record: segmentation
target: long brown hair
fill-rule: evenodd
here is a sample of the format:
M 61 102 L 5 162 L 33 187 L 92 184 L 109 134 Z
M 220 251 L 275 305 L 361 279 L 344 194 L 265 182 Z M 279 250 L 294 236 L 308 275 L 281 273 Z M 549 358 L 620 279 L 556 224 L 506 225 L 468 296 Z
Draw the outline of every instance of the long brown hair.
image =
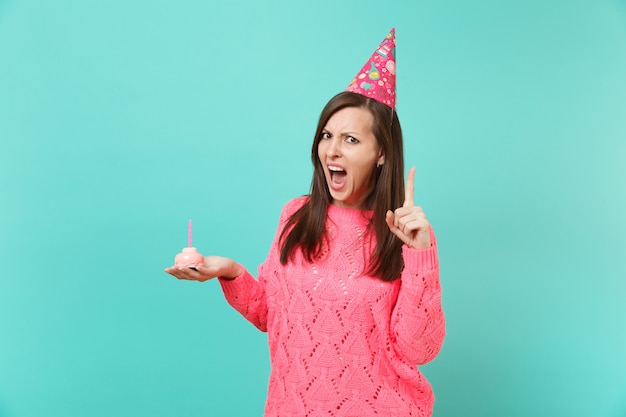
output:
M 343 108 L 354 107 L 367 109 L 373 116 L 372 131 L 385 158 L 384 164 L 377 168 L 377 178 L 374 188 L 365 201 L 364 207 L 373 210 L 373 216 L 370 225 L 376 237 L 376 246 L 370 258 L 366 272 L 385 281 L 398 279 L 403 268 L 403 262 L 401 250 L 402 242 L 390 232 L 385 220 L 386 211 L 395 209 L 403 205 L 404 197 L 404 165 L 402 135 L 400 124 L 396 112 L 388 106 L 359 94 L 348 92 L 342 92 L 333 97 L 326 105 L 321 113 L 312 146 L 311 157 L 314 168 L 310 197 L 301 208 L 290 217 L 280 235 L 281 250 L 280 261 L 283 265 L 293 258 L 296 250 L 300 249 L 305 259 L 309 262 L 319 255 L 323 245 L 328 243 L 325 225 L 328 208 L 332 201 L 321 162 L 318 156 L 318 147 L 322 132 L 331 116 Z

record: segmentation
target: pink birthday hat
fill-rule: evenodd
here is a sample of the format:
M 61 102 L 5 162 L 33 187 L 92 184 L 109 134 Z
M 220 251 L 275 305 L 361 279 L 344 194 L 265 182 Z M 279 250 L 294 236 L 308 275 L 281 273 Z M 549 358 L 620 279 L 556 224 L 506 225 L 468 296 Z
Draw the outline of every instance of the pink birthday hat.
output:
M 395 108 L 396 96 L 396 72 L 395 49 L 395 28 L 392 28 L 375 51 L 367 62 L 348 86 L 345 90 L 360 94 L 378 101 L 392 108 Z

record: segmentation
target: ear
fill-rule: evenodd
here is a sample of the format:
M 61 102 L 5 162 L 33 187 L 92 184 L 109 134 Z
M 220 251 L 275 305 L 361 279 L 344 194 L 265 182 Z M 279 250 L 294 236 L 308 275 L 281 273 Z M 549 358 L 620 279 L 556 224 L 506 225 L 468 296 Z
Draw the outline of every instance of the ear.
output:
M 377 166 L 380 166 L 384 164 L 385 158 L 383 153 L 382 150 L 379 152 L 379 156 L 377 160 Z

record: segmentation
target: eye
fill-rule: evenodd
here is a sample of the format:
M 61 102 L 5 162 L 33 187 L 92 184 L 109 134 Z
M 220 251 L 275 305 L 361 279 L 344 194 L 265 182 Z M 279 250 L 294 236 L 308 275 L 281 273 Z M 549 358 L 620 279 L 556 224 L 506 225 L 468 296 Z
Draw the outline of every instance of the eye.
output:
M 326 133 L 325 131 L 321 133 L 320 138 L 321 139 L 330 139 L 331 137 L 331 136 L 327 131 Z
M 360 141 L 352 136 L 349 136 L 345 139 L 347 143 L 356 144 Z

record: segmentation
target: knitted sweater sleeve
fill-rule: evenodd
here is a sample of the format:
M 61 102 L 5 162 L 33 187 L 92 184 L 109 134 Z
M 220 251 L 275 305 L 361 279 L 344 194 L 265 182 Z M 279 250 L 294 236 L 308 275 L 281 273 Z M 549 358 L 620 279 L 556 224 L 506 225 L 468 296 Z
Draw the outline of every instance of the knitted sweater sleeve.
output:
M 439 269 L 436 240 L 431 227 L 431 235 L 432 247 L 424 249 L 413 249 L 405 245 L 402 248 L 405 267 L 401 275 L 400 287 L 396 303 L 392 313 L 391 322 L 392 341 L 397 354 L 408 362 L 420 365 L 431 361 L 438 353 L 442 345 L 445 334 L 445 320 L 441 302 L 441 290 L 439 278 Z
M 219 281 L 227 301 L 231 306 L 261 331 L 267 332 L 267 326 L 268 310 L 266 294 L 266 284 L 267 280 L 272 274 L 276 274 L 276 270 L 280 267 L 279 254 L 279 240 L 281 231 L 291 215 L 304 203 L 305 198 L 297 198 L 287 203 L 281 213 L 279 224 L 271 248 L 267 257 L 263 264 L 259 268 L 259 273 L 256 280 L 242 265 L 242 274 L 234 279 L 230 280 L 219 278 Z
M 267 331 L 267 307 L 264 286 L 262 282 L 255 280 L 253 276 L 242 266 L 242 274 L 234 279 L 230 280 L 219 278 L 219 281 L 227 301 L 231 306 L 261 331 Z

